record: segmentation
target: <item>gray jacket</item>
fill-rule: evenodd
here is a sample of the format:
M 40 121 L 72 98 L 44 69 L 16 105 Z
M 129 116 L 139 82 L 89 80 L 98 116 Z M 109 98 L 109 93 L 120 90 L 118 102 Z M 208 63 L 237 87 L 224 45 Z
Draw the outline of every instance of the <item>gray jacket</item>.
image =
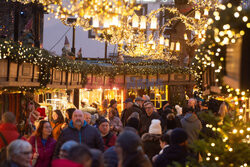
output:
M 196 140 L 199 138 L 199 134 L 202 127 L 201 121 L 200 121 L 196 115 L 197 114 L 191 113 L 187 113 L 183 119 L 181 119 L 181 124 L 183 128 L 187 132 L 188 136 L 188 143 L 191 144 Z

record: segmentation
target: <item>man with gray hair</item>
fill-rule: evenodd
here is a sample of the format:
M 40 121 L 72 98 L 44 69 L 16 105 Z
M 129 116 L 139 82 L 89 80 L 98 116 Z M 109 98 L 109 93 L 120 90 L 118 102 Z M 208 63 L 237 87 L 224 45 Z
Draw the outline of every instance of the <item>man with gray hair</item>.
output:
M 16 125 L 16 119 L 15 115 L 11 112 L 5 112 L 2 116 L 0 127 L 0 149 L 7 146 L 8 144 L 14 140 L 15 140 L 21 137 L 19 133 L 18 132 Z
M 91 114 L 85 111 L 83 113 L 84 120 L 90 125 L 91 123 Z
M 6 160 L 0 164 L 1 167 L 18 167 L 16 166 L 25 167 L 31 167 L 31 164 L 30 164 L 32 157 L 32 147 L 29 142 L 22 140 L 18 139 L 10 143 L 7 148 L 7 160 Z
M 100 134 L 96 128 L 92 126 L 87 124 L 87 123 L 84 119 L 83 112 L 80 110 L 75 110 L 72 116 L 72 119 L 69 124 L 68 128 L 64 129 L 60 135 L 58 139 L 54 154 L 54 158 L 58 158 L 59 152 L 62 145 L 66 142 L 70 140 L 73 140 L 79 143 L 80 144 L 86 144 L 88 147 L 93 148 L 100 149 L 98 150 L 104 151 L 104 145 Z
M 154 112 L 154 106 L 152 102 L 145 102 L 144 104 L 144 108 L 146 112 L 146 114 L 142 114 L 141 117 L 140 123 L 139 134 L 142 135 L 145 133 L 147 133 L 149 129 L 150 124 L 151 126 L 151 121 L 154 119 L 160 119 L 160 115 L 156 112 Z

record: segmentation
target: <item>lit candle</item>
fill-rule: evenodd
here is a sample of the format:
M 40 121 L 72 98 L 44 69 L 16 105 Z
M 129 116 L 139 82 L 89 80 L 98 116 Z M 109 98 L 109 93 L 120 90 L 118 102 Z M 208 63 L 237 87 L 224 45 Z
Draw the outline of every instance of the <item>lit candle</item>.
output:
M 173 42 L 171 42 L 170 49 L 172 51 L 174 51 L 175 43 Z
M 164 45 L 164 37 L 162 35 L 160 38 L 160 43 L 159 41 L 160 45 Z
M 153 29 L 157 29 L 157 18 L 155 17 L 154 16 L 151 20 L 151 24 L 150 29 L 155 30 Z
M 98 28 L 99 26 L 99 20 L 98 16 L 94 16 L 96 17 L 93 17 L 93 26 L 94 28 Z
M 168 47 L 169 47 L 169 39 L 167 39 L 169 38 L 165 39 L 165 46 Z
M 195 19 L 199 20 L 201 18 L 201 14 L 200 11 L 195 11 Z
M 139 26 L 139 17 L 135 14 L 132 19 L 132 27 L 134 28 L 138 28 Z
M 176 42 L 176 50 L 177 52 L 180 51 L 180 42 Z
M 140 21 L 140 29 L 146 29 L 146 16 L 141 16 Z

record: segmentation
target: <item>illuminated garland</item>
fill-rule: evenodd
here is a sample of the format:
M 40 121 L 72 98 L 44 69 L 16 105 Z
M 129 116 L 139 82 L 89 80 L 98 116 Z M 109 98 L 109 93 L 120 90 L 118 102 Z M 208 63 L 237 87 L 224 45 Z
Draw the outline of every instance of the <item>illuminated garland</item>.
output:
M 87 81 L 87 74 L 91 73 L 97 75 L 104 75 L 109 76 L 114 79 L 116 75 L 130 74 L 133 75 L 154 75 L 159 74 L 180 73 L 189 74 L 193 72 L 187 68 L 178 67 L 174 67 L 162 61 L 160 62 L 151 62 L 125 63 L 121 65 L 118 65 L 114 62 L 110 62 L 112 66 L 103 66 L 101 61 L 99 64 L 88 64 L 82 61 L 77 61 L 73 60 L 63 57 L 55 56 L 45 50 L 23 45 L 12 41 L 0 41 L 0 59 L 8 59 L 16 63 L 29 63 L 37 65 L 39 68 L 39 80 L 41 88 L 45 88 L 50 81 L 50 68 L 58 69 L 59 70 L 69 72 L 81 72 L 83 73 L 81 82 L 82 81 L 83 86 Z M 21 90 L 33 90 L 37 88 L 31 88 L 20 87 Z
M 231 43 L 236 43 L 237 39 L 241 37 L 245 34 L 244 29 L 250 28 L 250 23 L 248 18 L 250 17 L 250 12 L 243 10 L 242 6 L 234 6 L 230 2 L 225 5 L 221 5 L 219 10 L 213 12 L 214 19 L 210 20 L 214 23 L 208 27 L 209 29 L 206 35 L 206 42 L 197 49 L 197 53 L 194 60 L 192 69 L 194 69 L 197 83 L 197 85 L 200 89 L 200 93 L 203 94 L 202 86 L 204 85 L 203 80 L 204 75 L 209 69 L 214 71 L 216 76 L 215 81 L 221 91 L 221 95 L 226 99 L 230 99 L 232 103 L 239 112 L 243 114 L 246 108 L 246 101 L 250 96 L 249 90 L 243 90 L 230 88 L 230 86 L 223 83 L 223 77 L 225 73 L 225 64 L 226 46 Z M 209 85 L 207 88 L 209 89 Z
M 189 165 L 190 166 L 203 167 L 201 166 L 228 167 L 247 167 L 250 163 L 249 155 L 250 153 L 250 123 L 242 121 L 243 117 L 237 114 L 232 116 L 234 118 L 225 117 L 222 124 L 222 120 L 211 113 L 207 114 L 203 113 L 204 114 L 200 114 L 200 118 L 206 122 L 207 122 L 206 126 L 206 130 L 202 135 L 203 139 L 195 141 L 192 146 L 193 150 L 201 155 L 202 161 L 197 162 L 196 160 L 192 161 Z

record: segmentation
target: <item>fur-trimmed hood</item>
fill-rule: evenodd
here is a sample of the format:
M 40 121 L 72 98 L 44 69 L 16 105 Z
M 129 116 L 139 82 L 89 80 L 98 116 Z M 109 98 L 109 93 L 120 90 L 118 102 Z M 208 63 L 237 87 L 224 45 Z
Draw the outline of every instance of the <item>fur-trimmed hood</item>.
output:
M 142 142 L 151 141 L 155 142 L 153 141 L 159 141 L 159 140 L 161 136 L 161 134 L 156 134 L 147 133 L 143 134 L 141 138 L 142 140 Z

